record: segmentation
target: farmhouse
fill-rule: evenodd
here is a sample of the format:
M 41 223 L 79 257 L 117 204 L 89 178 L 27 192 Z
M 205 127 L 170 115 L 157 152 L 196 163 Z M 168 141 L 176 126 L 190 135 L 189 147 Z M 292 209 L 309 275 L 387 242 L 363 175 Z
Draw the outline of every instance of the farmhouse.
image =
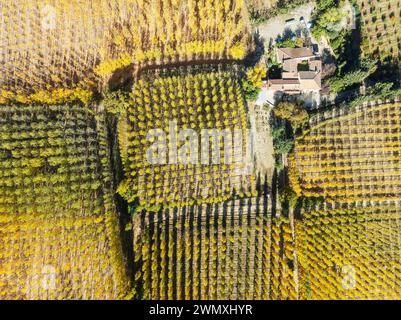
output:
M 290 94 L 298 94 L 310 92 L 319 92 L 321 89 L 321 83 L 322 61 L 310 48 L 276 48 L 277 61 L 282 65 L 282 79 L 269 79 L 266 85 L 268 90 L 283 92 Z

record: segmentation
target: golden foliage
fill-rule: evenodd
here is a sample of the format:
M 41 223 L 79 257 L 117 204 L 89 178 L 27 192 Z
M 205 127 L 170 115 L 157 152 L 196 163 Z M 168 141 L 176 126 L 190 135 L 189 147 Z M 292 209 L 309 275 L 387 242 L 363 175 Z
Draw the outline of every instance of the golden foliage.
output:
M 104 119 L 99 115 L 95 117 L 83 106 L 39 106 L 9 106 L 0 108 L 0 147 L 2 151 L 0 160 L 0 299 L 114 299 L 124 296 L 129 285 L 126 274 L 119 233 L 119 227 L 110 184 L 109 151 L 107 143 Z
M 335 110 L 332 118 L 315 124 L 307 133 L 297 139 L 294 150 L 296 169 L 290 172 L 290 177 L 293 181 L 299 179 L 302 194 L 308 197 L 317 197 L 322 196 L 333 200 L 339 203 L 359 204 L 363 201 L 376 202 L 401 201 L 401 187 L 399 155 L 400 128 L 401 111 L 399 103 L 362 107 L 337 116 Z M 294 172 L 298 172 L 298 178 L 295 177 Z
M 263 197 L 224 202 L 213 206 L 204 205 L 163 211 L 157 214 L 147 212 L 141 214 L 143 232 L 134 243 L 135 266 L 138 271 L 136 275 L 138 293 L 143 293 L 136 298 L 151 299 L 205 299 L 248 299 L 252 300 L 271 299 L 271 282 L 279 280 L 281 270 L 271 270 L 271 260 L 281 262 L 282 258 L 277 252 L 271 250 L 272 244 L 271 234 L 272 224 L 269 216 L 264 213 L 262 208 L 268 199 Z M 244 209 L 248 212 L 247 216 L 240 214 Z
M 217 142 L 220 151 L 218 163 L 212 163 L 212 159 L 207 159 L 207 164 L 201 163 L 201 155 L 212 155 L 209 151 L 210 141 L 203 141 L 200 133 L 204 129 L 230 130 L 231 139 L 236 130 L 242 132 L 242 140 L 247 141 L 244 132 L 246 127 L 245 104 L 238 80 L 238 73 L 233 65 L 222 69 L 205 66 L 201 68 L 166 69 L 144 73 L 134 85 L 132 107 L 128 108 L 128 153 L 125 167 L 126 179 L 119 190 L 129 202 L 139 197 L 140 205 L 157 211 L 160 206 L 175 206 L 192 205 L 199 202 L 220 202 L 228 199 L 235 190 L 239 194 L 246 194 L 254 191 L 254 180 L 251 173 L 244 173 L 246 144 L 237 147 L 232 143 L 224 146 L 223 141 Z M 198 132 L 199 148 L 177 158 L 176 162 L 169 152 L 175 150 L 167 141 L 171 141 L 170 124 L 175 122 L 177 126 L 175 134 L 184 129 L 189 128 Z M 147 138 L 149 130 L 157 128 L 167 134 L 167 139 L 161 150 L 155 143 Z M 149 151 L 158 156 L 164 154 L 165 161 L 152 165 L 148 160 Z M 229 161 L 225 162 L 223 147 L 230 147 L 231 155 Z M 195 161 L 190 161 L 189 157 L 196 157 Z M 176 147 L 181 148 L 182 142 Z M 120 129 L 125 130 L 123 125 Z
M 0 92 L 0 105 L 15 103 L 28 104 L 61 104 L 74 102 L 79 101 L 86 105 L 88 105 L 92 99 L 94 93 L 91 91 L 79 88 L 75 89 L 68 89 L 58 88 L 60 89 L 46 90 L 40 90 L 35 93 L 31 94 L 25 94 L 21 92 L 13 93 L 13 92 L 4 90 Z
M 300 265 L 301 298 L 306 299 L 398 299 L 401 293 L 400 288 L 401 280 L 399 276 L 401 270 L 400 241 L 401 212 L 398 207 L 384 206 L 357 209 L 339 209 L 323 211 L 315 211 L 305 214 L 305 219 L 297 224 L 297 249 Z
M 262 62 L 256 65 L 248 70 L 247 73 L 247 77 L 255 88 L 260 88 L 264 85 L 262 79 L 264 79 L 267 75 L 267 71 L 266 64 Z

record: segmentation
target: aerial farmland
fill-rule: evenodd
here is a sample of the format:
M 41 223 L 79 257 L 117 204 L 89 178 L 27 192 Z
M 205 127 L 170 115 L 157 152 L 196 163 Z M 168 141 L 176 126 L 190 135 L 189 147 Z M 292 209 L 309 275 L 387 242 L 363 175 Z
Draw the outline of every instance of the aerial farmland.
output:
M 1 0 L 0 5 L 0 300 L 131 300 L 139 301 L 224 300 L 333 300 L 401 299 L 401 172 L 400 1 L 390 0 L 292 0 L 280 1 L 246 0 L 71 0 Z

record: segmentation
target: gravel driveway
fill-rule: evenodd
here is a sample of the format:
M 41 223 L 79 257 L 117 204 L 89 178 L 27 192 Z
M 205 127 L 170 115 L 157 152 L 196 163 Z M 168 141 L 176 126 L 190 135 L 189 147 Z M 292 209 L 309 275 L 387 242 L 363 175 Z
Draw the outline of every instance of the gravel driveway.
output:
M 260 36 L 269 44 L 271 38 L 274 43 L 278 36 L 283 34 L 286 29 L 294 31 L 300 28 L 305 28 L 306 24 L 310 22 L 311 15 L 316 2 L 312 1 L 310 3 L 300 6 L 294 9 L 290 12 L 286 14 L 280 15 L 271 19 L 264 23 L 263 23 L 256 27 L 256 30 L 259 31 Z M 285 20 L 292 19 L 292 18 L 296 20 L 287 24 Z M 300 21 L 301 17 L 304 17 L 304 22 Z

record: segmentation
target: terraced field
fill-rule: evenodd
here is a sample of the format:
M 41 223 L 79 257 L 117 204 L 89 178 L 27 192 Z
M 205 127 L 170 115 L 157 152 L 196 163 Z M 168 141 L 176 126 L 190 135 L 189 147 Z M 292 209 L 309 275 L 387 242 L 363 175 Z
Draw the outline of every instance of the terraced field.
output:
M 129 281 L 126 275 L 124 259 L 122 255 L 118 222 L 112 196 L 108 143 L 105 136 L 104 120 L 101 115 L 95 116 L 87 109 L 77 106 L 9 106 L 0 108 L 0 299 L 111 299 L 121 297 L 126 294 Z

